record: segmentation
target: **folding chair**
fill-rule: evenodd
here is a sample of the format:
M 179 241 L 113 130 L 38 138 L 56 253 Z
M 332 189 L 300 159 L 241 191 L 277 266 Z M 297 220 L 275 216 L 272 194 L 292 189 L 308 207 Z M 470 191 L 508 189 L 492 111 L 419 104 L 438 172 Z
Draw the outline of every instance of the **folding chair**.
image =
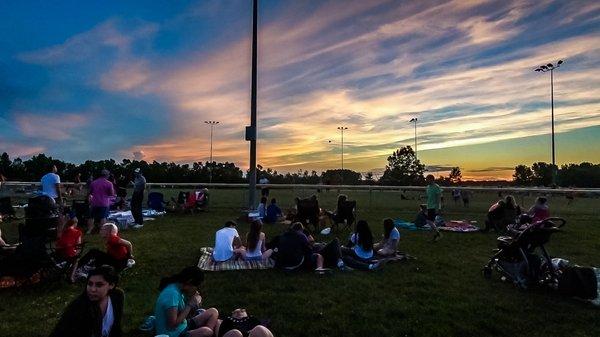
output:
M 297 212 L 295 220 L 303 223 L 308 228 L 311 224 L 314 228 L 315 234 L 319 229 L 319 221 L 320 209 L 318 204 L 318 200 L 311 198 L 305 199 L 297 199 Z
M 338 229 L 338 224 L 343 224 L 344 226 L 341 230 L 351 229 L 351 227 L 354 223 L 356 216 L 355 218 L 356 201 L 345 201 L 339 206 L 341 206 L 337 211 L 339 212 L 333 216 L 333 226 L 336 232 Z

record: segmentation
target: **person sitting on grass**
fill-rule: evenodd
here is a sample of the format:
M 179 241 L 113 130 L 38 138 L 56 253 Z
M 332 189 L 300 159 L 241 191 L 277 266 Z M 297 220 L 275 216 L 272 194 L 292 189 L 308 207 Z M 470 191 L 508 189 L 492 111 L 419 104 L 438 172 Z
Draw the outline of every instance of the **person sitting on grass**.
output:
M 260 321 L 256 317 L 247 315 L 246 309 L 240 308 L 233 310 L 232 314 L 223 319 L 218 328 L 218 337 L 273 337 L 273 335 L 269 329 L 261 325 Z
M 528 214 L 533 217 L 532 218 L 532 223 L 536 223 L 536 222 L 544 220 L 550 217 L 550 213 L 549 208 L 547 203 L 548 199 L 545 197 L 538 197 L 536 200 L 535 204 L 529 209 Z
M 72 301 L 67 307 L 49 337 L 118 337 L 122 336 L 122 330 L 121 326 L 124 304 L 124 294 L 122 290 L 116 287 L 118 282 L 118 276 L 115 270 L 111 266 L 103 265 L 91 271 L 87 278 L 87 284 L 84 292 Z
M 84 266 L 93 262 L 93 266 L 105 265 L 109 265 L 119 272 L 128 267 L 128 265 L 133 264 L 133 247 L 131 242 L 118 236 L 118 229 L 114 223 L 105 223 L 100 230 L 100 234 L 103 238 L 106 248 L 106 253 L 97 249 L 92 249 L 85 254 L 75 265 L 74 268 L 76 269 L 80 266 Z
M 80 252 L 80 246 L 82 242 L 82 238 L 83 234 L 81 230 L 77 228 L 78 221 L 77 217 L 73 217 L 66 222 L 65 227 L 61 232 L 57 232 L 58 236 L 56 243 L 56 253 L 62 259 L 71 263 L 75 266 L 77 261 L 77 257 Z M 76 268 L 71 269 L 70 279 L 73 281 Z
M 422 203 L 419 207 L 419 212 L 418 212 L 414 222 L 416 227 L 421 228 L 428 224 L 427 209 L 427 205 Z
M 483 232 L 487 232 L 492 228 L 497 232 L 505 229 L 509 225 L 515 222 L 516 217 L 520 215 L 521 211 L 520 207 L 516 203 L 514 197 L 510 195 L 507 195 L 504 200 L 500 200 L 491 206 L 488 211 L 486 218 L 485 225 Z
M 225 223 L 224 227 L 216 232 L 215 237 L 215 245 L 212 256 L 215 262 L 224 262 L 242 256 L 245 252 L 245 250 L 241 243 L 240 237 L 236 228 L 237 224 L 233 221 L 230 220 Z
M 266 217 L 266 213 L 267 205 L 266 207 L 267 199 L 264 195 L 261 199 L 259 204 L 257 210 L 259 214 L 259 218 L 262 220 L 263 219 Z
M 290 271 L 304 269 L 309 270 L 313 269 L 318 272 L 325 271 L 324 264 L 324 259 L 322 255 L 313 251 L 309 237 L 305 234 L 303 225 L 299 222 L 294 222 L 287 231 L 273 240 L 270 245 L 273 250 L 273 257 L 275 261 L 275 267 Z
M 198 291 L 204 280 L 204 274 L 197 266 L 185 267 L 181 272 L 170 277 L 163 278 L 160 282 L 159 288 L 160 294 L 159 294 L 154 308 L 155 324 L 155 333 L 158 335 L 167 335 L 171 337 L 209 337 L 215 335 L 218 322 L 218 311 L 214 308 L 210 308 L 188 320 L 187 317 L 201 306 L 202 298 Z
M 250 230 L 246 237 L 246 242 L 247 244 L 246 249 L 243 254 L 243 259 L 247 261 L 260 261 L 269 258 L 272 253 L 272 250 L 266 250 L 265 245 L 266 237 L 265 233 L 261 231 L 262 229 L 262 222 L 258 220 L 254 220 L 250 225 Z
M 368 224 L 365 220 L 359 220 L 356 225 L 355 232 L 351 234 L 349 244 L 348 242 L 348 247 L 341 247 L 342 257 L 344 264 L 352 268 L 364 270 L 373 270 L 378 269 L 383 265 L 379 262 L 373 262 L 373 238 L 372 233 Z
M 383 239 L 381 242 L 374 245 L 374 249 L 378 255 L 383 256 L 395 256 L 400 237 L 400 234 L 398 230 L 395 226 L 393 221 L 390 217 L 383 220 L 383 226 L 384 230 Z
M 267 207 L 266 211 L 266 215 L 264 219 L 265 224 L 266 223 L 274 223 L 282 219 L 283 219 L 283 214 L 280 208 L 278 207 L 277 202 L 275 198 L 274 197 L 271 201 L 270 205 Z

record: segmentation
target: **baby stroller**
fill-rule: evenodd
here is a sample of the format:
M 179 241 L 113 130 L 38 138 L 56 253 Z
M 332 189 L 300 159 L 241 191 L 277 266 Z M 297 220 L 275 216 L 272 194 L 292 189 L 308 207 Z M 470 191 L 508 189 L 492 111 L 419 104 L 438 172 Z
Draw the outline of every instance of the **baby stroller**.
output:
M 533 285 L 544 284 L 552 284 L 557 282 L 557 274 L 552 265 L 551 260 L 544 246 L 549 241 L 552 234 L 558 232 L 567 222 L 561 218 L 549 218 L 531 224 L 531 217 L 527 215 L 521 215 L 516 224 L 508 227 L 509 236 L 501 236 L 497 238 L 498 247 L 493 255 L 482 271 L 485 278 L 491 278 L 493 270 L 499 271 L 503 278 L 511 281 L 524 290 Z

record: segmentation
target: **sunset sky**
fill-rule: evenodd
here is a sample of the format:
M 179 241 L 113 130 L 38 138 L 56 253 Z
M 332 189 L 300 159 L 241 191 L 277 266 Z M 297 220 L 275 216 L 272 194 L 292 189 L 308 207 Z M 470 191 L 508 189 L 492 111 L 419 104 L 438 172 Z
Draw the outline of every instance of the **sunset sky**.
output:
M 550 73 L 534 73 L 535 67 L 562 59 L 566 61 L 555 73 L 555 107 L 557 163 L 600 162 L 600 1 L 381 1 L 377 0 L 301 1 L 261 0 L 259 9 L 258 164 L 281 171 L 320 170 L 340 167 L 340 125 L 348 127 L 344 135 L 344 168 L 381 173 L 388 155 L 397 147 L 414 144 L 412 118 L 418 117 L 418 157 L 433 171 L 443 171 L 459 165 L 467 178 L 508 178 L 516 165 L 550 160 Z M 209 160 L 209 129 L 204 120 L 216 120 L 213 157 L 217 161 L 232 161 L 246 170 L 250 145 L 244 139 L 244 129 L 250 118 L 251 1 L 1 1 L 0 6 L 0 151 L 25 158 L 41 152 L 71 162 L 112 158 L 129 158 L 186 163 Z

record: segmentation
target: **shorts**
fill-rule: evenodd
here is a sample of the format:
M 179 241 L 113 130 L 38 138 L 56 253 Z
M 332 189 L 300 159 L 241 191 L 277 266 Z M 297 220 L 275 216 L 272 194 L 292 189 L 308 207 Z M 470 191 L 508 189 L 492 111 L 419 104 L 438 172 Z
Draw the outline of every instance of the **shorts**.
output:
M 90 216 L 96 221 L 98 221 L 102 219 L 106 219 L 108 216 L 109 212 L 109 208 L 107 207 L 98 207 L 94 206 L 91 208 L 91 212 Z
M 427 220 L 431 221 L 435 221 L 435 218 L 437 214 L 437 210 L 435 209 L 428 209 L 427 212 Z

